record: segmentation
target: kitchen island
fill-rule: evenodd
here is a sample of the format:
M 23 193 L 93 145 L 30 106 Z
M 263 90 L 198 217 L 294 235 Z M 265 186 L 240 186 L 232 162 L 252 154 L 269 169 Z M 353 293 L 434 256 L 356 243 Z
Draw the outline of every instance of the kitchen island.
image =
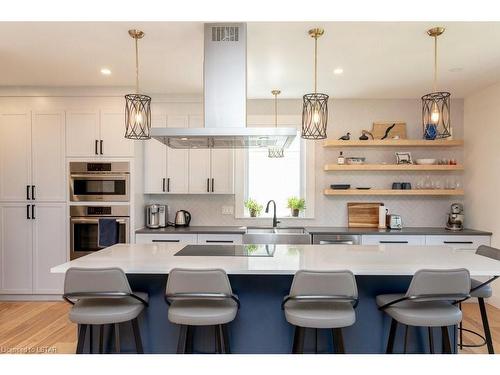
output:
M 500 262 L 465 251 L 459 251 L 443 246 L 389 246 L 268 245 L 264 247 L 250 247 L 248 257 L 231 251 L 232 246 L 225 245 L 228 252 L 223 256 L 212 256 L 209 251 L 200 255 L 175 256 L 186 245 L 177 243 L 160 243 L 156 244 L 119 244 L 55 267 L 50 271 L 63 274 L 69 267 L 85 267 L 89 268 L 112 267 L 122 268 L 127 275 L 133 290 L 147 292 L 150 298 L 150 304 L 141 317 L 140 322 L 145 353 L 175 353 L 179 327 L 168 322 L 167 315 L 168 307 L 164 299 L 165 287 L 169 271 L 174 268 L 223 268 L 228 274 L 234 291 L 241 299 L 241 307 L 235 320 L 230 325 L 230 344 L 233 353 L 290 353 L 293 339 L 293 327 L 287 323 L 280 307 L 283 297 L 288 293 L 294 273 L 299 269 L 318 270 L 333 270 L 350 269 L 356 276 L 360 301 L 356 311 L 357 319 L 354 325 L 343 330 L 347 353 L 384 353 L 389 329 L 389 318 L 377 309 L 375 298 L 376 294 L 405 292 L 414 273 L 422 268 L 468 268 L 472 277 L 500 275 Z M 195 337 L 195 352 L 210 352 L 215 347 L 211 329 L 197 329 Z M 427 337 L 424 329 L 412 328 L 410 332 L 409 351 L 425 352 Z M 131 328 L 124 323 L 122 331 L 122 350 L 134 352 Z M 331 340 L 328 332 L 321 332 L 318 336 L 318 347 L 320 351 L 331 351 Z M 399 329 L 395 347 L 397 352 L 402 350 L 403 329 Z M 306 352 L 315 346 L 312 335 L 306 335 Z M 434 341 L 439 342 L 437 329 Z M 453 343 L 456 348 L 455 336 L 452 332 Z

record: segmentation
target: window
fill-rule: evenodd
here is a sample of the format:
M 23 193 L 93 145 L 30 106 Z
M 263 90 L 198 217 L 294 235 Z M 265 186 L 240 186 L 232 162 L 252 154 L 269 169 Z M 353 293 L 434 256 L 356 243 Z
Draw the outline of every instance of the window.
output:
M 245 167 L 239 177 L 243 180 L 243 184 L 237 184 L 237 193 L 236 200 L 238 217 L 248 217 L 249 213 L 244 208 L 245 200 L 252 198 L 265 207 L 266 203 L 272 199 L 276 202 L 278 217 L 290 217 L 291 213 L 287 206 L 287 199 L 292 196 L 306 198 L 306 211 L 301 213 L 299 217 L 312 217 L 314 204 L 313 197 L 309 203 L 307 196 L 314 197 L 313 191 L 307 195 L 310 185 L 306 181 L 314 181 L 313 177 L 309 180 L 308 175 L 313 176 L 313 166 L 309 169 L 307 167 L 313 153 L 313 145 L 300 138 L 299 133 L 290 146 L 284 152 L 284 158 L 269 158 L 267 148 L 243 150 L 244 163 Z M 271 216 L 263 211 L 260 216 Z M 312 150 L 306 150 L 306 145 L 310 145 Z

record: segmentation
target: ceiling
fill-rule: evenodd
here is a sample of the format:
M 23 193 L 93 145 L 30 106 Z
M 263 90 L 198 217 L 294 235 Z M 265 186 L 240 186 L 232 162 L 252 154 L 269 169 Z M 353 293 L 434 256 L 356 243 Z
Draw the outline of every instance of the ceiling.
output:
M 318 75 L 319 81 L 318 90 L 336 98 L 416 98 L 432 90 L 433 64 L 433 41 L 424 31 L 437 24 L 417 22 L 355 22 L 303 23 L 293 22 L 279 23 L 248 23 L 248 98 L 271 98 L 271 89 L 280 88 L 284 98 L 297 98 L 313 89 L 313 40 L 306 34 L 309 28 L 320 26 L 325 29 L 325 35 L 319 39 Z M 13 38 L 0 38 L 0 86 L 41 86 L 45 87 L 86 86 L 131 87 L 135 81 L 133 42 L 126 31 L 131 28 L 141 28 L 147 35 L 139 43 L 141 70 L 141 88 L 143 92 L 179 95 L 201 95 L 203 90 L 203 22 L 75 22 L 69 23 L 41 22 L 0 22 L 0 33 Z M 463 97 L 479 89 L 500 81 L 500 49 L 495 47 L 500 40 L 500 22 L 440 22 L 447 30 L 439 40 L 439 89 L 448 90 L 456 97 Z M 104 76 L 99 72 L 103 66 L 112 70 L 111 76 Z M 343 75 L 334 75 L 333 70 L 338 67 L 344 68 Z

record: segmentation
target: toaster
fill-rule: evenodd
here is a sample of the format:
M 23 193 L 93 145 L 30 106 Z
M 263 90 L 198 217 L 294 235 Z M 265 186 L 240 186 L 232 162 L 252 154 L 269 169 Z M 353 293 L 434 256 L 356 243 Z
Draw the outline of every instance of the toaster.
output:
M 391 229 L 402 229 L 403 227 L 402 223 L 402 219 L 400 215 L 389 214 L 391 215 L 387 215 L 386 218 L 387 227 Z

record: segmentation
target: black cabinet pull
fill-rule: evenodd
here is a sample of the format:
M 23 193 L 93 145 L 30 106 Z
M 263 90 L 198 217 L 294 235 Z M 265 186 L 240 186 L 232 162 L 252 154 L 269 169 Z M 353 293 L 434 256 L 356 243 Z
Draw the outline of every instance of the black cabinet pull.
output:
M 214 192 L 214 178 L 212 178 L 212 192 Z
M 26 217 L 27 219 L 31 219 L 30 216 L 30 205 L 27 205 L 26 207 L 27 209 L 26 213 Z
M 35 195 L 35 185 L 31 185 L 31 196 L 33 200 L 36 200 Z
M 167 178 L 167 192 L 170 192 L 170 178 Z
M 32 220 L 36 219 L 35 214 L 35 205 L 31 205 L 31 217 L 32 215 L 31 219 L 34 219 Z
M 448 244 L 473 244 L 473 241 L 443 241 L 443 243 Z
M 379 243 L 384 244 L 408 244 L 408 241 L 379 241 Z
M 161 240 L 157 240 L 153 239 L 152 242 L 162 242 L 173 243 L 177 243 L 181 241 L 179 240 L 172 240 L 174 239 L 170 240 L 165 239 Z
M 100 140 L 100 154 L 103 155 L 103 140 Z
M 95 154 L 98 155 L 98 140 L 95 140 Z
M 210 192 L 210 180 L 211 179 L 207 178 L 207 192 Z
M 209 243 L 232 243 L 235 241 L 231 240 L 207 240 L 204 242 Z
M 165 184 L 165 178 L 162 178 L 162 191 L 165 192 L 166 191 Z
M 30 200 L 30 185 L 26 185 L 26 199 L 29 200 Z

